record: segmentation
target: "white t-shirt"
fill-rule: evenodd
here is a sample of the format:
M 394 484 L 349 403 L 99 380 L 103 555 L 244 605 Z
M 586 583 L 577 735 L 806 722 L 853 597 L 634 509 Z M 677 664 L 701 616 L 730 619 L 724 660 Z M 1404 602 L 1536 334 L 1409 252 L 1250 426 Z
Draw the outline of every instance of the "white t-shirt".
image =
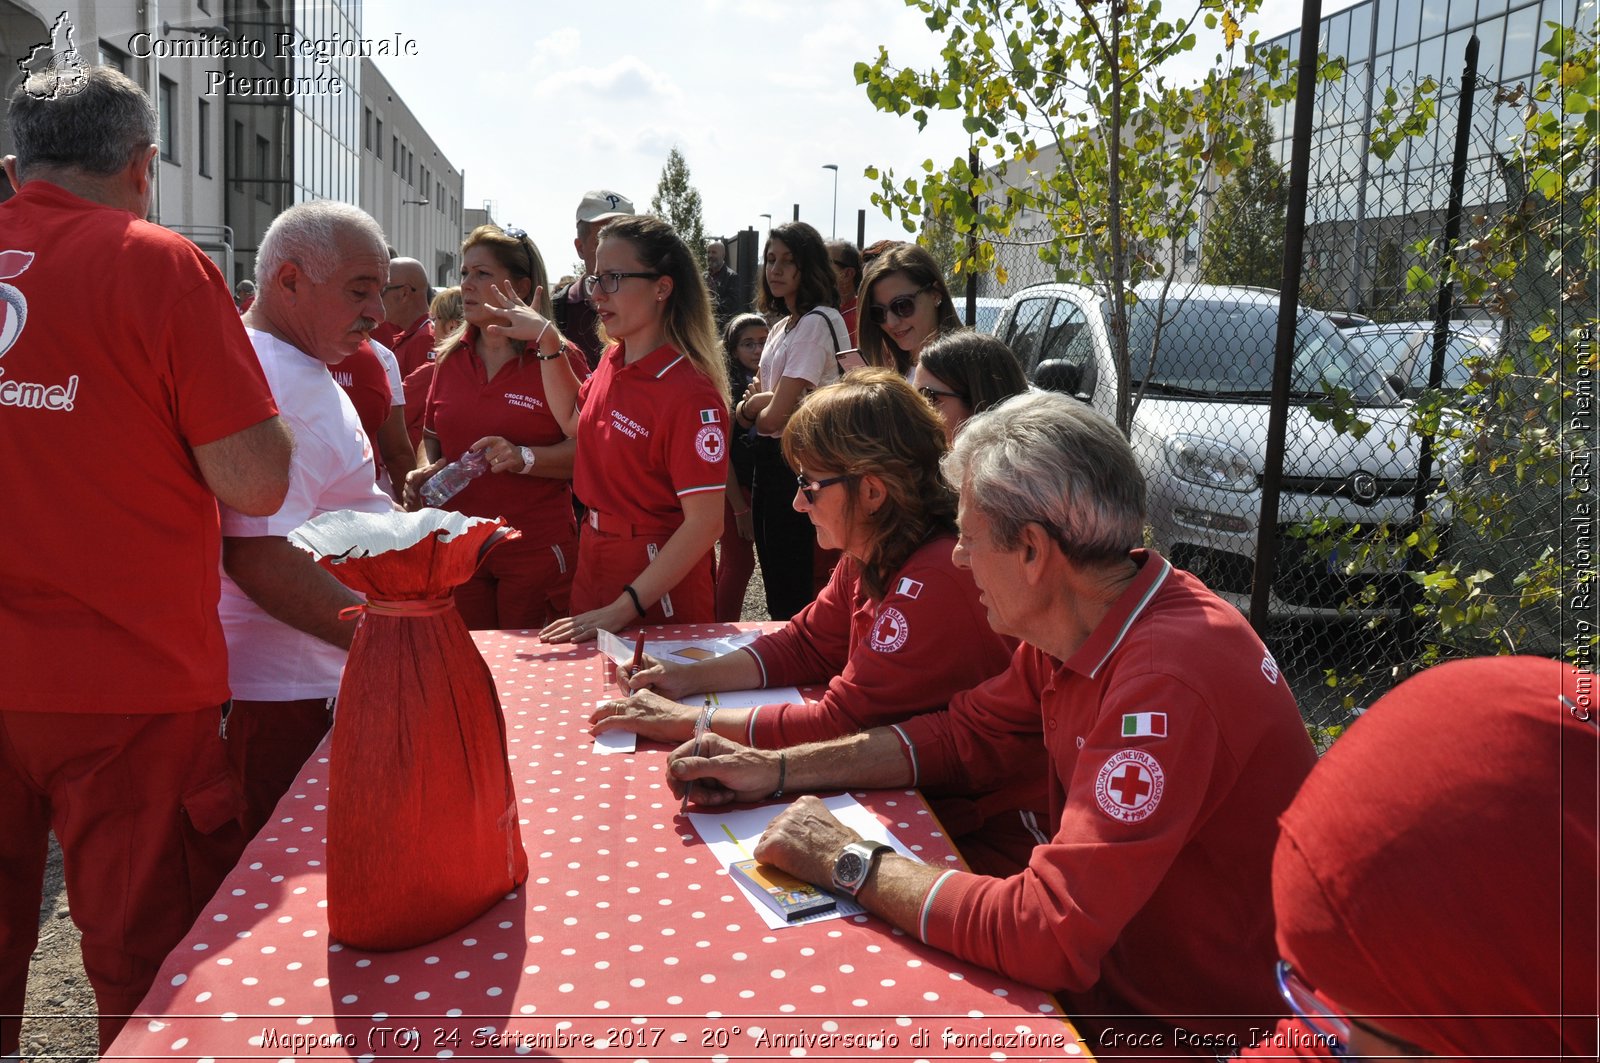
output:
M 288 491 L 282 507 L 270 517 L 247 516 L 219 503 L 222 535 L 236 537 L 284 536 L 314 516 L 337 509 L 388 513 L 396 507 L 374 482 L 371 449 L 350 399 L 333 379 L 322 362 L 265 333 L 247 329 L 280 412 L 295 436 Z M 283 701 L 336 696 L 347 652 L 270 617 L 223 572 L 219 611 L 228 647 L 230 684 L 233 696 L 244 700 Z
M 402 375 L 397 358 L 392 351 L 383 344 L 369 338 L 370 345 L 382 364 L 389 384 L 392 406 L 405 406 L 405 400 Z
M 772 328 L 763 350 L 758 372 L 764 390 L 775 391 L 783 378 L 802 379 L 814 388 L 832 382 L 839 376 L 834 354 L 849 347 L 849 334 L 841 315 L 832 307 L 820 307 L 802 316 L 791 331 L 786 317 Z

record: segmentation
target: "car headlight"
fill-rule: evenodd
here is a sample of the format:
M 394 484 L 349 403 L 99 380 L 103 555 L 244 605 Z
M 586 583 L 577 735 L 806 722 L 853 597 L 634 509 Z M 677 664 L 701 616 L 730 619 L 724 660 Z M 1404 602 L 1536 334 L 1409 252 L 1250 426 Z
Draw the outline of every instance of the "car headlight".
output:
M 1205 487 L 1231 491 L 1244 492 L 1255 490 L 1258 485 L 1257 475 L 1248 457 L 1236 448 L 1218 441 L 1196 436 L 1177 435 L 1165 440 L 1164 447 L 1167 463 L 1174 473 L 1183 480 Z

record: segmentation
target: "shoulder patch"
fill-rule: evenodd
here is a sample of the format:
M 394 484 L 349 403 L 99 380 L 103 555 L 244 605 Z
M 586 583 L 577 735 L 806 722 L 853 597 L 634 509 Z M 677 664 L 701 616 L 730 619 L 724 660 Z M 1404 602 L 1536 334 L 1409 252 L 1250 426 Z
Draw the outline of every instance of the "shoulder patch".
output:
M 1123 823 L 1140 822 L 1152 815 L 1159 805 L 1164 791 L 1164 774 L 1158 760 L 1144 749 L 1121 750 L 1109 757 L 1097 774 L 1095 789 L 1096 803 L 1108 817 Z
M 897 651 L 904 646 L 909 636 L 909 627 L 906 617 L 897 609 L 890 607 L 882 610 L 872 628 L 869 639 L 871 648 L 879 652 L 889 653 Z
M 1275 685 L 1278 681 L 1280 670 L 1272 654 L 1269 652 L 1264 655 L 1260 667 L 1262 673 L 1269 683 Z
M 719 422 L 720 418 L 719 410 L 714 409 L 702 409 L 699 413 L 701 424 L 715 424 Z
M 726 449 L 725 438 L 721 428 L 713 424 L 709 424 L 702 427 L 695 436 L 695 446 L 697 454 L 706 462 L 716 462 L 723 459 Z
M 1125 713 L 1122 718 L 1121 734 L 1124 738 L 1151 737 L 1163 738 L 1167 736 L 1167 714 L 1163 712 Z
M 922 591 L 924 584 L 908 577 L 902 577 L 898 582 L 893 593 L 912 599 L 917 599 Z

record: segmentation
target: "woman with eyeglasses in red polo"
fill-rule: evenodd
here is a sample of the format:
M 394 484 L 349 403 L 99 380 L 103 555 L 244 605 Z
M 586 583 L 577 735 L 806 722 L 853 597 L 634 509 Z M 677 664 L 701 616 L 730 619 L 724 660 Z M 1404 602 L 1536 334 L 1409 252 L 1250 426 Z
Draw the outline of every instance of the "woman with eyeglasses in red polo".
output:
M 607 346 L 592 376 L 583 382 L 564 352 L 568 346 L 544 311 L 502 286 L 496 293 L 492 334 L 522 338 L 537 352 L 552 413 L 577 444 L 573 487 L 586 506 L 569 614 L 540 631 L 545 642 L 586 641 L 602 629 L 615 632 L 638 624 L 713 622 L 714 616 L 712 549 L 722 530 L 728 456 L 727 376 L 709 297 L 697 260 L 668 224 L 653 216 L 629 216 L 610 221 L 601 233 L 593 273 L 584 282 Z
M 542 257 L 525 231 L 488 224 L 475 229 L 463 243 L 460 292 L 465 328 L 444 339 L 435 360 L 420 451 L 425 464 L 406 477 L 407 507 L 420 508 L 419 491 L 443 466 L 470 451 L 484 453 L 489 468 L 441 506 L 470 516 L 503 517 L 522 534 L 490 551 L 472 578 L 455 590 L 457 607 L 469 629 L 536 629 L 567 613 L 577 553 L 577 531 L 570 492 L 575 446 L 550 411 L 539 361 L 527 343 L 485 330 L 495 320 L 488 303 L 494 284 L 504 285 L 548 311 L 547 277 Z M 588 372 L 580 353 L 570 360 L 575 372 Z
M 863 276 L 860 312 L 860 352 L 867 364 L 891 367 L 909 379 L 923 347 L 941 334 L 963 327 L 946 284 L 940 264 L 927 250 L 916 244 L 902 243 L 893 245 L 873 260 Z

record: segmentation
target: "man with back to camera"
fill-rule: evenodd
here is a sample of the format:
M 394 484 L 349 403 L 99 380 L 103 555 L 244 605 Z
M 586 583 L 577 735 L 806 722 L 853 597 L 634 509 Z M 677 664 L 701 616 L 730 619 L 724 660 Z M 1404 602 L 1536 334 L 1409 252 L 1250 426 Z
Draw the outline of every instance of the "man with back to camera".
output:
M 1141 548 L 1145 485 L 1125 437 L 1106 419 L 1063 395 L 1021 395 L 967 422 L 945 461 L 946 476 L 960 489 L 958 564 L 971 569 L 994 630 L 1023 639 L 1008 671 L 952 700 L 948 710 L 845 738 L 783 750 L 753 750 L 707 733 L 700 758 L 686 744 L 671 756 L 669 777 L 677 791 L 694 780 L 693 797 L 707 806 L 798 792 L 912 786 L 980 790 L 1008 776 L 1042 741 L 1047 751 L 1054 837 L 1036 846 L 1026 871 L 1001 879 L 927 866 L 865 845 L 812 797 L 801 798 L 775 818 L 753 855 L 805 879 L 847 893 L 919 940 L 1061 996 L 1097 1056 L 1150 1047 L 1210 1058 L 1284 1011 L 1274 985 L 1269 871 L 1279 814 L 1316 759 L 1293 697 L 1270 654 L 1237 611 L 1159 555 Z
M 286 539 L 287 534 L 312 517 L 334 510 L 389 512 L 395 507 L 374 481 L 371 450 L 353 405 L 328 371 L 355 353 L 383 314 L 380 293 L 389 269 L 381 228 L 359 208 L 330 200 L 298 204 L 278 216 L 264 235 L 257 257 L 258 300 L 244 320 L 271 388 L 297 439 L 288 495 L 281 509 L 267 517 L 222 510 L 224 580 L 220 610 L 227 637 L 233 702 L 225 733 L 229 754 L 243 779 L 248 807 L 246 826 L 252 835 L 259 830 L 327 729 L 355 625 L 338 614 L 363 600 Z
M 597 330 L 597 315 L 584 290 L 584 277 L 580 276 L 564 289 L 551 294 L 555 324 L 562 334 L 582 351 L 591 370 L 597 367 L 602 350 Z M 611 219 L 634 215 L 633 203 L 628 198 L 607 190 L 594 190 L 585 194 L 577 209 L 574 246 L 582 262 L 585 275 L 593 274 L 600 232 Z
M 246 514 L 271 514 L 285 498 L 292 441 L 259 368 L 222 274 L 192 242 L 147 222 L 157 148 L 155 110 L 138 85 L 110 67 L 91 67 L 75 90 L 51 92 L 26 80 L 9 101 L 9 119 L 18 152 L 3 163 L 17 194 L 0 206 L 0 440 L 8 514 L 0 544 L 0 642 L 5 660 L 0 722 L 0 1055 L 17 1054 L 29 959 L 37 941 L 48 832 L 54 830 L 63 851 L 73 919 L 82 932 L 82 959 L 98 1005 L 100 1046 L 106 1049 L 242 849 L 241 799 L 217 731 L 228 692 L 226 650 L 218 617 L 219 500 Z

